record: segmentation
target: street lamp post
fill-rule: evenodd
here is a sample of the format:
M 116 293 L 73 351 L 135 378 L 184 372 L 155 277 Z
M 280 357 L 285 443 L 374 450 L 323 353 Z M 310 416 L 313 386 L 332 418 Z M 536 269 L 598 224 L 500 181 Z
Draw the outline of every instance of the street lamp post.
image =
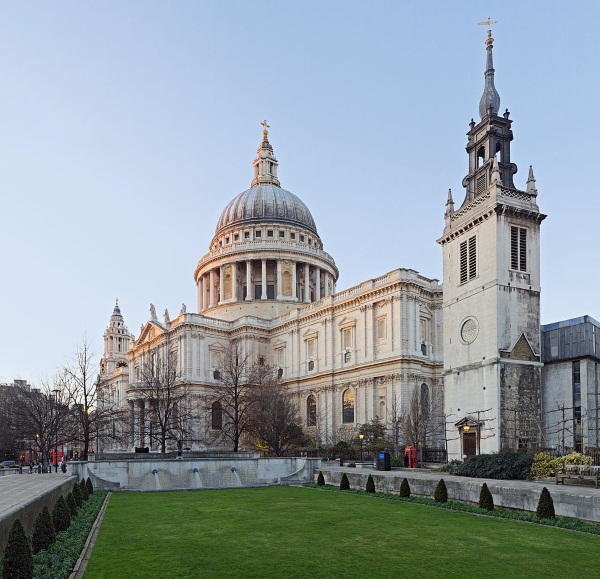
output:
M 57 405 L 58 397 L 60 393 L 60 389 L 53 389 L 52 392 L 54 396 L 53 400 L 53 404 L 51 408 L 53 409 L 53 417 L 52 422 L 54 429 L 54 455 L 53 460 L 55 468 L 55 473 L 57 473 L 58 467 L 57 453 L 58 439 L 58 424 L 54 422 L 55 418 L 58 422 L 58 410 Z M 51 463 L 49 471 L 51 472 L 52 465 Z M 54 417 L 56 412 L 56 418 Z
M 359 434 L 360 444 L 360 455 L 361 463 L 363 460 L 363 446 L 364 434 Z

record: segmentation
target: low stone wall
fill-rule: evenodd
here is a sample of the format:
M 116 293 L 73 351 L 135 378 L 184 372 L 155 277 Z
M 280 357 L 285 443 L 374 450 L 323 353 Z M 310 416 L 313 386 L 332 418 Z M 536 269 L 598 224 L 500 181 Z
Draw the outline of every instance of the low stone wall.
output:
M 222 488 L 310 482 L 315 468 L 319 468 L 321 459 L 288 457 L 282 458 L 259 458 L 258 454 L 232 453 L 228 456 L 216 458 L 167 458 L 146 454 L 144 460 L 138 458 L 126 460 L 96 460 L 85 462 L 70 462 L 69 466 L 78 478 L 90 478 L 95 488 L 103 490 L 158 490 Z
M 369 474 L 373 475 L 376 491 L 380 492 L 399 493 L 401 482 L 405 476 L 408 481 L 413 495 L 432 497 L 440 478 L 444 478 L 448 493 L 448 499 L 478 504 L 481 487 L 484 481 L 492 494 L 495 506 L 524 511 L 535 512 L 543 486 L 547 487 L 551 494 L 557 516 L 571 517 L 592 522 L 600 522 L 600 491 L 592 487 L 555 485 L 551 483 L 543 483 L 523 481 L 506 481 L 454 476 L 436 473 L 427 474 L 422 471 L 413 471 L 409 470 L 385 472 L 364 469 L 328 468 L 324 466 L 314 472 L 313 481 L 316 482 L 319 470 L 323 472 L 326 484 L 339 485 L 343 472 L 347 473 L 351 488 L 365 488 Z
M 72 476 L 58 481 L 57 485 L 42 492 L 36 494 L 16 503 L 13 507 L 3 512 L 3 516 L 0 520 L 0 556 L 3 552 L 7 543 L 9 534 L 15 519 L 19 518 L 27 534 L 31 532 L 36 518 L 46 505 L 51 513 L 56 502 L 61 495 L 66 498 L 69 492 L 71 492 L 78 480 L 80 480 Z M 15 475 L 18 476 L 40 476 L 38 475 Z

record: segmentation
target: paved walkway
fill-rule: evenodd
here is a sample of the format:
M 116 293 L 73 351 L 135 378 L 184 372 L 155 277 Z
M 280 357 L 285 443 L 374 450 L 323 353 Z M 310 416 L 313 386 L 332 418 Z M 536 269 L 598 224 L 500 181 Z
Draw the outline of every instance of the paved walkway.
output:
M 68 474 L 59 473 L 48 474 L 17 474 L 0 476 L 0 520 L 3 519 L 17 508 L 22 505 L 28 504 L 31 500 L 59 487 L 71 476 Z

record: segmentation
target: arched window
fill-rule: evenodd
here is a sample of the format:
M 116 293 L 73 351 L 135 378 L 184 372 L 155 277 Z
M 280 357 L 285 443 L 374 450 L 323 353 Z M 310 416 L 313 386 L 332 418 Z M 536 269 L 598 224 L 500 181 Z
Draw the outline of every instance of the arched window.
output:
M 429 415 L 430 409 L 430 397 L 429 388 L 424 382 L 421 386 L 420 395 L 420 399 L 421 411 L 423 415 Z
M 354 423 L 354 394 L 352 389 L 348 388 L 343 392 L 342 399 L 343 412 L 342 421 L 345 424 Z
M 316 426 L 317 405 L 316 396 L 312 394 L 308 396 L 306 404 L 307 426 Z
M 222 430 L 222 424 L 223 420 L 222 415 L 222 406 L 219 401 L 215 401 L 212 405 L 211 410 L 211 426 L 213 430 Z

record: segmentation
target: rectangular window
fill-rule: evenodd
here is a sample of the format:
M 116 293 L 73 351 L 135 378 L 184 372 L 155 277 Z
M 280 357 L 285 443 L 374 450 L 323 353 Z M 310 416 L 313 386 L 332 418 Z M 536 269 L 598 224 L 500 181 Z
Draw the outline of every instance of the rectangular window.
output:
M 511 228 L 511 270 L 527 271 L 527 229 L 513 226 Z
M 238 241 L 239 239 L 239 234 L 235 233 L 237 234 L 234 234 L 234 241 Z
M 256 230 L 258 231 L 255 231 L 255 238 L 261 238 L 261 234 L 262 234 L 260 230 Z
M 274 236 L 273 230 L 269 230 L 267 231 L 267 235 L 270 239 L 271 238 Z
M 256 300 L 260 300 L 262 295 L 262 285 L 260 284 L 255 284 L 254 289 L 255 287 L 254 298 Z
M 296 236 L 295 232 L 291 232 L 293 233 L 290 233 L 290 239 L 295 240 Z
M 461 242 L 459 254 L 460 260 L 460 284 L 464 283 L 471 279 L 475 278 L 477 274 L 477 241 L 476 236 L 472 236 L 468 240 Z
M 342 331 L 342 346 L 343 350 L 351 349 L 352 347 L 352 328 L 347 328 Z
M 285 236 L 285 232 L 283 231 L 279 231 L 279 238 L 284 238 Z
M 276 299 L 275 298 L 275 286 L 273 285 L 267 285 L 267 299 L 272 300 Z

